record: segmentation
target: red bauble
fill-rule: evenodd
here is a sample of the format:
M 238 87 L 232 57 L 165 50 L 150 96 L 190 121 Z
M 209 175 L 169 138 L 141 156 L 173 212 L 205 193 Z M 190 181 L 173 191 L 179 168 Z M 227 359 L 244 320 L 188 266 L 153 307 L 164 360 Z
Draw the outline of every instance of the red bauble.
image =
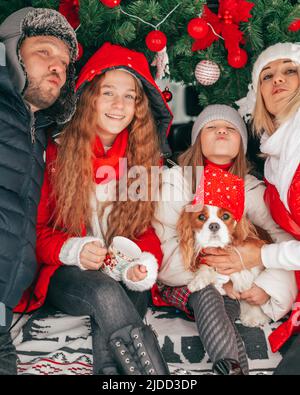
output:
M 149 49 L 150 50 L 154 52 L 158 52 L 162 50 L 166 45 L 167 43 L 167 39 L 166 35 L 162 32 L 157 30 L 154 30 L 147 34 L 145 41 L 146 41 L 146 44 Z
M 79 42 L 78 44 L 78 55 L 76 61 L 80 60 L 81 56 L 82 58 L 83 52 L 83 48 L 81 44 Z
M 228 55 L 227 60 L 229 65 L 234 68 L 242 68 L 246 65 L 248 58 L 247 52 L 241 48 L 235 52 L 229 52 Z
M 122 0 L 100 0 L 104 5 L 110 8 L 113 8 L 119 5 L 121 1 Z
M 164 91 L 162 93 L 166 101 L 166 102 L 170 102 L 171 101 L 173 97 L 172 93 L 167 86 Z
M 209 31 L 209 27 L 207 23 L 204 19 L 200 18 L 193 18 L 188 24 L 187 29 L 190 36 L 195 39 L 201 39 L 205 37 L 208 33 Z
M 294 21 L 289 25 L 288 30 L 294 32 L 295 32 L 299 30 L 300 30 L 300 19 Z

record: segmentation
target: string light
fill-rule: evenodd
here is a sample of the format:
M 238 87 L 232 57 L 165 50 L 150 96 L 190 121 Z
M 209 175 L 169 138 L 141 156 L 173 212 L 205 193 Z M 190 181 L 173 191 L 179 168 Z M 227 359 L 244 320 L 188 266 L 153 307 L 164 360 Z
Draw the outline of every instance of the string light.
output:
M 156 30 L 157 30 L 160 25 L 165 22 L 168 18 L 181 4 L 182 3 L 178 3 L 166 16 L 163 20 L 156 25 L 154 25 L 150 23 L 135 15 L 130 14 L 124 11 L 120 5 L 120 11 L 124 14 L 128 16 L 139 20 L 145 24 L 146 24 L 152 27 Z

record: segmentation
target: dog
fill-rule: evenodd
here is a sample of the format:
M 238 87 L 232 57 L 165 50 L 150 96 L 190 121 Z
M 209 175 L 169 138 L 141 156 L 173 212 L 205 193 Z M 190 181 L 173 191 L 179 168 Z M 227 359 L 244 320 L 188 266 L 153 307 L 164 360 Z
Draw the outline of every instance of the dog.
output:
M 250 289 L 255 279 L 262 270 L 256 266 L 250 270 L 246 269 L 228 276 L 221 276 L 214 269 L 202 263 L 199 263 L 199 257 L 203 248 L 208 247 L 217 247 L 226 248 L 229 246 L 235 247 L 250 239 L 262 246 L 265 242 L 259 239 L 255 228 L 244 215 L 238 222 L 229 211 L 215 206 L 205 205 L 197 211 L 197 210 L 188 211 L 184 209 L 181 214 L 177 223 L 177 230 L 179 237 L 179 244 L 185 269 L 195 273 L 193 280 L 188 285 L 188 289 L 192 292 L 196 292 L 204 288 L 210 284 L 214 284 L 222 294 L 226 294 L 221 292 L 220 278 L 223 283 L 230 279 L 232 281 L 234 290 L 238 292 L 242 292 Z M 240 303 L 241 310 L 240 319 L 243 325 L 250 327 L 261 326 L 270 321 L 269 317 L 265 315 L 260 306 L 254 306 L 242 300 Z

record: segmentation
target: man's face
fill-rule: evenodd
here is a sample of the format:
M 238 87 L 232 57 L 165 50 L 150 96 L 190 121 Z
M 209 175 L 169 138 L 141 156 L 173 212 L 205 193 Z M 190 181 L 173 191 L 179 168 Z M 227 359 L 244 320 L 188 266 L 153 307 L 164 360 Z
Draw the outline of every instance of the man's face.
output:
M 37 36 L 26 38 L 21 45 L 20 50 L 20 54 L 24 64 L 28 77 L 28 85 L 24 93 L 24 97 L 30 105 L 33 112 L 50 107 L 56 101 L 60 94 L 60 91 L 66 81 L 66 74 L 68 66 L 70 62 L 69 50 L 66 44 L 57 38 L 52 36 Z

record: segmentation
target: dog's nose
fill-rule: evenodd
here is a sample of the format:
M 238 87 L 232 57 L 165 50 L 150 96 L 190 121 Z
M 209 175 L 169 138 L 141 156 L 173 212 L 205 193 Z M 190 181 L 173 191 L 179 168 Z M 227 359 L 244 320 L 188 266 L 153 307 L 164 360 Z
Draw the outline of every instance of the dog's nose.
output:
M 217 223 L 211 223 L 209 226 L 209 230 L 213 232 L 214 233 L 215 233 L 220 229 L 220 225 Z

